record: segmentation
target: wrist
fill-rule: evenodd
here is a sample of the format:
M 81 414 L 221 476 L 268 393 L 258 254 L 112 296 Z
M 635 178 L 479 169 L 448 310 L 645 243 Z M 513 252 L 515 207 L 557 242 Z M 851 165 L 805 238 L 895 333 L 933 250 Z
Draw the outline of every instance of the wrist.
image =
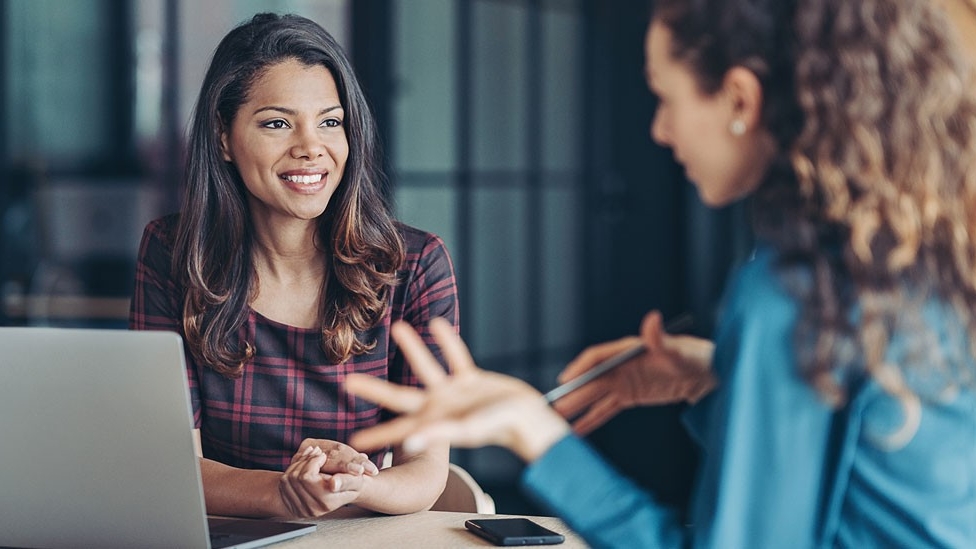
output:
M 541 398 L 533 403 L 533 409 L 526 411 L 525 420 L 515 425 L 512 440 L 509 445 L 510 449 L 520 457 L 525 463 L 530 463 L 538 459 L 554 445 L 571 431 L 570 425 Z
M 282 491 L 285 482 L 284 473 L 276 473 L 273 477 L 269 474 L 265 479 L 268 483 L 268 488 L 259 492 L 261 494 L 256 500 L 256 504 L 266 510 L 265 516 L 284 518 L 288 519 L 297 518 L 286 503 L 285 495 Z
M 714 389 L 717 385 L 717 381 L 711 372 L 704 372 L 690 387 L 684 400 L 690 404 L 695 404 Z

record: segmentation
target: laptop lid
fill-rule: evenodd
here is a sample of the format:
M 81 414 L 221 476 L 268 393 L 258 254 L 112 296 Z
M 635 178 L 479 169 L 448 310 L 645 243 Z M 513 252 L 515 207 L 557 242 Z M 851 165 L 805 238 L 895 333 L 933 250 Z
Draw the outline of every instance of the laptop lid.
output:
M 176 333 L 56 328 L 0 328 L 0 545 L 36 547 L 209 547 L 209 537 L 199 466 L 193 445 L 192 420 L 181 339 Z M 232 546 L 256 547 L 262 544 L 225 532 L 221 537 Z M 277 530 L 268 543 L 313 530 L 315 525 L 295 525 L 305 529 L 291 534 Z

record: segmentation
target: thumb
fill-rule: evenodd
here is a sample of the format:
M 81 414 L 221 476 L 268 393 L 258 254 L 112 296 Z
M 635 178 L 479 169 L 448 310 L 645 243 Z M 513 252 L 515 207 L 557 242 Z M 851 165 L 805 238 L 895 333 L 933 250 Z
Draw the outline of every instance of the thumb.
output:
M 663 325 L 663 318 L 660 312 L 656 310 L 647 314 L 642 321 L 640 332 L 641 339 L 648 350 L 658 350 L 664 347 L 664 343 L 663 336 L 664 332 Z

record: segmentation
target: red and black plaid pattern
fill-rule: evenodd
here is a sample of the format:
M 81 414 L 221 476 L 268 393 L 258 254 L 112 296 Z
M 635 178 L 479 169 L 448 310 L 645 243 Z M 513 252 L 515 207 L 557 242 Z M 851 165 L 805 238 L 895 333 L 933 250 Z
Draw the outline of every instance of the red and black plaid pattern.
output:
M 443 242 L 437 236 L 400 224 L 407 252 L 390 305 L 380 324 L 361 337 L 378 344 L 369 354 L 355 356 L 343 364 L 331 364 L 325 359 L 319 330 L 290 327 L 269 319 L 252 310 L 238 336 L 255 346 L 255 357 L 244 366 L 242 378 L 228 379 L 198 363 L 186 352 L 188 376 L 195 426 L 200 427 L 204 456 L 239 468 L 285 470 L 301 441 L 308 437 L 346 442 L 353 432 L 387 419 L 387 413 L 372 404 L 347 394 L 341 386 L 347 374 L 357 371 L 406 385 L 419 385 L 388 333 L 391 322 L 402 318 L 414 326 L 436 354 L 441 357 L 426 326 L 433 317 L 441 316 L 458 326 L 457 293 L 452 263 Z M 170 277 L 176 214 L 151 222 L 146 228 L 141 242 L 130 316 L 130 329 L 182 332 L 183 289 Z M 385 451 L 370 456 L 380 466 Z

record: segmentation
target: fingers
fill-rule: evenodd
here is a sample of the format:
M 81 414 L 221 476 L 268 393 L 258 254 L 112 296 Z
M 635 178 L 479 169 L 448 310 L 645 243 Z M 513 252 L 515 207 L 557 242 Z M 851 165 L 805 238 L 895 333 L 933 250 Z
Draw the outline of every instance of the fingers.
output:
M 364 374 L 353 373 L 347 376 L 345 382 L 345 389 L 356 396 L 375 403 L 385 408 L 398 413 L 409 413 L 418 411 L 422 406 L 425 400 L 424 392 L 418 388 L 400 386 L 372 376 Z
M 553 404 L 553 408 L 561 415 L 568 420 L 570 420 L 589 408 L 595 402 L 605 396 L 608 391 L 612 391 L 612 387 L 608 387 L 603 379 L 598 378 L 565 395 Z
M 664 345 L 664 336 L 663 317 L 659 311 L 651 311 L 642 319 L 640 334 L 642 340 L 645 346 L 651 351 L 662 349 Z
M 299 517 L 307 517 L 316 516 L 322 513 L 320 501 L 308 490 L 325 481 L 323 476 L 320 472 L 320 468 L 326 463 L 326 455 L 320 448 L 309 446 L 295 457 L 292 462 L 283 474 L 279 483 L 279 493 L 288 510 Z
M 342 474 L 344 473 L 359 476 L 366 474 L 371 476 L 378 474 L 379 470 L 376 466 L 365 453 L 357 453 L 350 457 L 346 451 L 333 450 L 326 453 L 328 458 L 324 466 L 320 468 L 320 472 L 331 474 Z
M 330 512 L 346 504 L 356 500 L 365 482 L 364 472 L 369 473 L 369 469 L 356 462 L 345 462 L 343 466 L 353 464 L 351 468 L 359 472 L 343 472 L 336 474 L 323 474 L 322 471 L 329 461 L 341 462 L 337 456 L 347 454 L 351 448 L 336 442 L 334 448 L 324 452 L 320 446 L 307 446 L 294 457 L 292 462 L 279 479 L 279 494 L 288 512 L 297 517 L 316 517 Z M 368 457 L 364 454 L 355 453 L 356 459 L 368 461 Z M 309 438 L 306 442 L 314 440 Z
M 346 492 L 358 492 L 362 489 L 364 482 L 362 475 L 336 474 L 326 481 L 331 492 L 335 493 Z
M 558 375 L 557 379 L 560 383 L 564 383 L 580 375 L 602 361 L 625 350 L 634 346 L 639 340 L 634 337 L 628 337 L 614 341 L 596 345 L 589 347 L 582 352 Z
M 433 319 L 430 324 L 430 329 L 437 341 L 452 372 L 456 375 L 462 375 L 477 370 L 475 363 L 467 347 L 461 339 L 455 332 L 454 326 L 444 319 L 439 317 Z
M 427 425 L 406 437 L 402 446 L 406 453 L 418 453 L 427 449 L 430 445 L 440 441 L 447 441 L 451 446 L 462 447 L 479 447 L 482 443 L 465 440 L 465 436 L 471 432 L 463 428 L 463 422 L 448 420 Z
M 360 455 L 362 459 L 363 469 L 364 467 L 363 473 L 371 476 L 375 476 L 379 474 L 379 468 L 369 458 L 365 453 L 361 453 Z
M 592 406 L 585 415 L 573 422 L 573 430 L 580 435 L 586 435 L 604 424 L 621 411 L 621 407 L 618 401 L 610 395 Z
M 350 444 L 357 448 L 367 451 L 377 450 L 392 445 L 399 444 L 408 436 L 418 428 L 420 422 L 413 416 L 402 416 L 354 433 L 350 438 Z
M 428 387 L 433 387 L 445 380 L 447 376 L 442 367 L 430 351 L 423 340 L 410 324 L 403 321 L 397 321 L 391 327 L 391 335 L 397 343 L 414 372 L 423 384 Z M 432 323 L 432 327 L 437 325 L 436 321 Z
M 361 453 L 348 445 L 330 440 L 309 438 L 302 441 L 297 454 L 293 457 L 293 461 L 303 456 L 311 448 L 315 449 L 324 454 L 326 458 L 324 463 L 320 468 L 320 472 L 330 474 L 347 473 L 357 475 L 367 474 L 372 475 L 378 474 L 378 469 L 365 453 Z

